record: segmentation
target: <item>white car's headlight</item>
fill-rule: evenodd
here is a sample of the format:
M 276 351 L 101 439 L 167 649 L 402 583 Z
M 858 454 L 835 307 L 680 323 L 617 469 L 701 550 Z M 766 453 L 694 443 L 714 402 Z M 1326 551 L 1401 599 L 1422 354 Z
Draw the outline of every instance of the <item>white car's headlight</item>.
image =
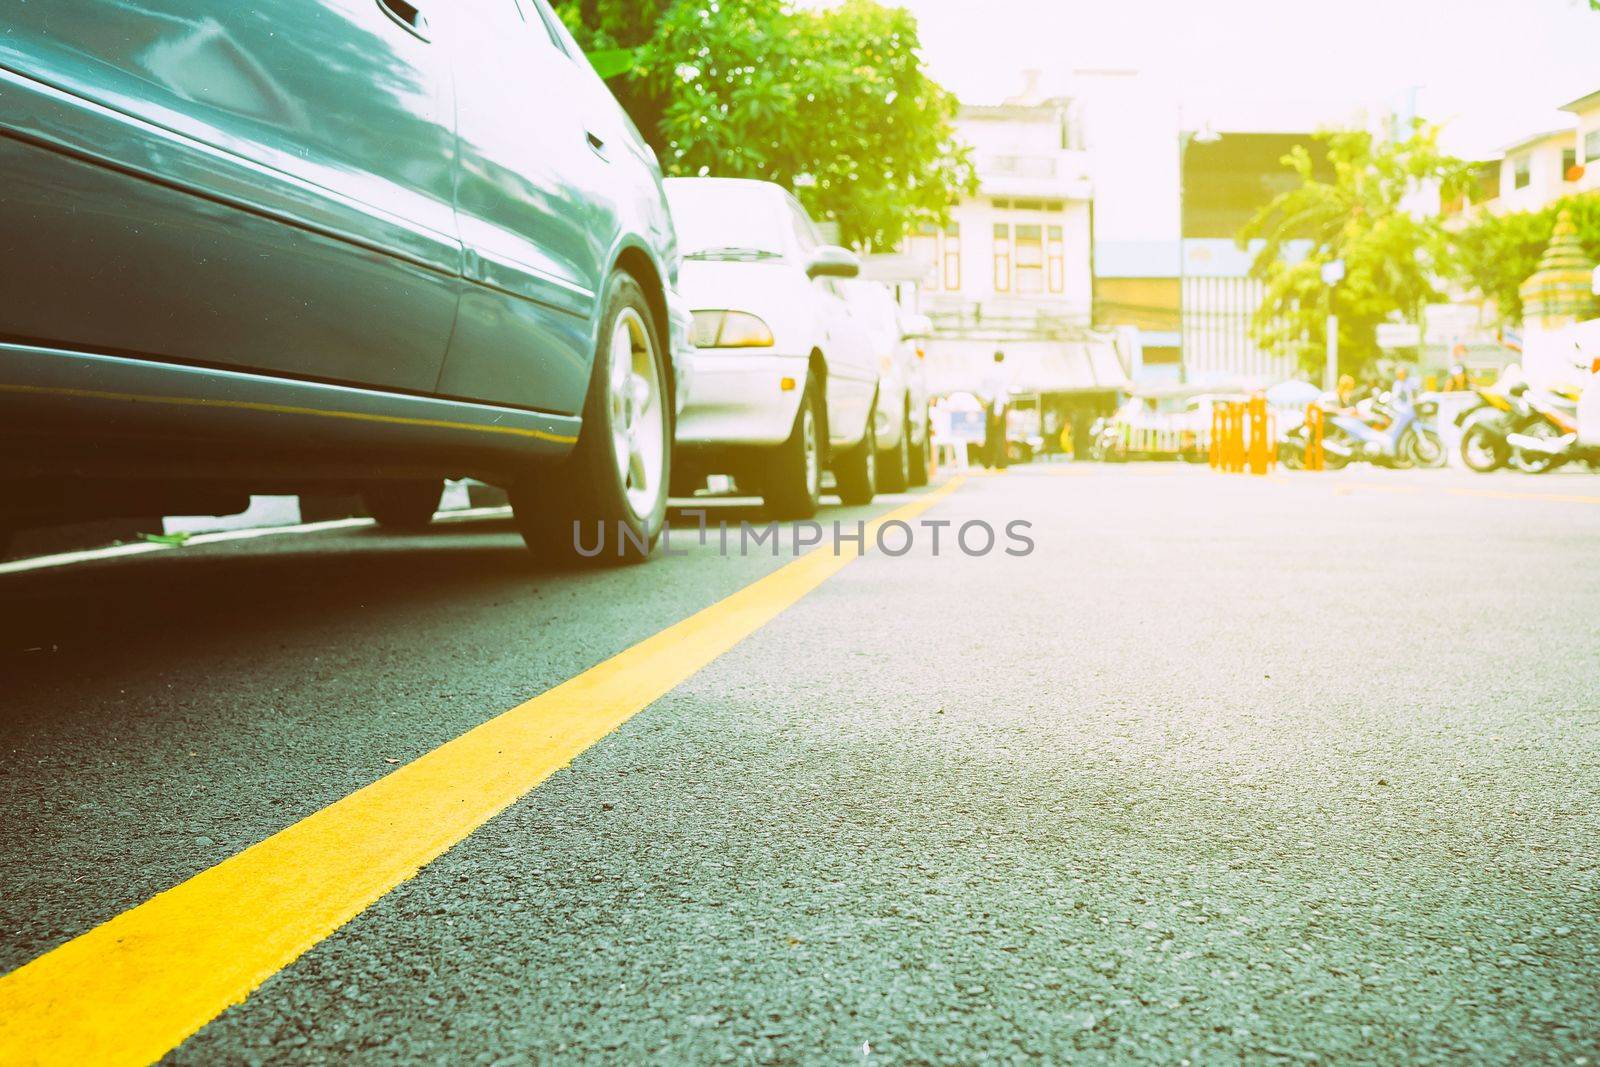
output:
M 766 323 L 757 316 L 742 312 L 718 310 L 702 310 L 693 312 L 694 325 L 691 340 L 697 348 L 763 348 L 775 346 L 775 338 Z

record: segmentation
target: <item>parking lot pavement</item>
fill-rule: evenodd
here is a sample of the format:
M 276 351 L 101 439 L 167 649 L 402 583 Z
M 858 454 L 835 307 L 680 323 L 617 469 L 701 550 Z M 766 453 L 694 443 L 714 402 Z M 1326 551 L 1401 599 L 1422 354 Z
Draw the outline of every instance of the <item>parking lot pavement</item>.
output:
M 445 526 L 412 538 L 355 530 L 255 541 L 0 578 L 4 710 L 0 717 L 0 970 L 58 957 L 97 925 L 437 751 L 449 741 L 708 607 L 752 632 L 291 963 L 171 1053 L 174 1062 L 638 1060 L 793 1062 L 1253 1059 L 1579 1062 L 1600 1044 L 1600 816 L 1600 479 L 1358 471 L 1252 479 L 1184 468 L 1052 466 L 973 477 L 911 519 L 914 547 L 785 580 L 771 556 L 724 556 L 713 541 L 645 567 L 586 574 L 539 569 L 497 522 Z M 963 555 L 947 538 L 961 523 L 1030 523 L 1031 554 Z M 774 573 L 798 599 L 764 625 L 735 594 Z M 63 968 L 49 994 L 91 1015 L 110 980 Z M 253 946 L 248 885 L 223 936 Z M 922 519 L 954 522 L 935 556 Z M 13 1012 L 9 1052 L 37 1036 Z M 824 515 L 847 522 L 919 499 Z M 420 780 L 408 799 L 422 806 L 443 785 Z M 0 981 L 0 1008 L 10 1003 L 24 970 Z

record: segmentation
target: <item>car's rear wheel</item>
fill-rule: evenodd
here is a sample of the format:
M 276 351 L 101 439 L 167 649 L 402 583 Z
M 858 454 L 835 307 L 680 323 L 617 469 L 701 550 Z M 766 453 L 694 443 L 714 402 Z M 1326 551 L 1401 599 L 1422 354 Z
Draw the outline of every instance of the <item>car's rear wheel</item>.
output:
M 402 531 L 423 529 L 431 523 L 441 501 L 444 486 L 442 479 L 422 479 L 379 483 L 368 487 L 362 492 L 362 500 L 370 516 L 382 527 Z
M 814 379 L 808 376 L 789 439 L 772 451 L 761 475 L 763 497 L 769 511 L 775 518 L 787 520 L 808 519 L 815 515 L 820 503 L 823 435 L 818 389 Z
M 833 465 L 839 495 L 842 503 L 855 506 L 869 504 L 877 493 L 877 445 L 875 427 L 875 412 L 868 415 L 865 435 L 861 442 L 843 454 Z
M 919 487 L 926 486 L 929 480 L 928 463 L 928 445 L 929 437 L 925 427 L 922 442 L 912 442 L 910 461 L 911 465 L 909 482 L 912 487 Z
M 511 490 L 515 518 L 530 548 L 563 560 L 610 564 L 641 561 L 649 556 L 664 527 L 670 481 L 672 422 L 664 354 L 644 291 L 632 277 L 619 273 L 608 285 L 599 343 L 578 442 L 571 453 L 557 465 L 531 472 Z
M 910 441 L 911 431 L 909 412 L 903 417 L 900 437 L 897 445 L 879 454 L 878 459 L 878 488 L 885 492 L 901 492 L 910 486 L 912 462 Z

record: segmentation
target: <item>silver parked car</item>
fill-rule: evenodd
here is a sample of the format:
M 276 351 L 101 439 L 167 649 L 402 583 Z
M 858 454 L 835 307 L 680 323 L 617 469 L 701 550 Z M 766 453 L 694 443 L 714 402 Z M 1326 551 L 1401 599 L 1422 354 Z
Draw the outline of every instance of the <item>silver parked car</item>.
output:
M 879 395 L 875 417 L 875 434 L 880 452 L 877 465 L 878 489 L 892 493 L 927 484 L 929 416 L 923 339 L 932 331 L 927 317 L 902 310 L 889 288 L 880 282 L 858 279 L 844 283 L 845 297 L 857 319 L 866 329 L 879 370 Z

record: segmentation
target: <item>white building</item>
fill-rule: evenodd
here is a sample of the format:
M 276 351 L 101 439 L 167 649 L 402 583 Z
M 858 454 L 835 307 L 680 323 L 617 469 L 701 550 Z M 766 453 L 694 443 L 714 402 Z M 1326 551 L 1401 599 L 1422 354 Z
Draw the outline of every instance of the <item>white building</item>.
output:
M 1032 83 L 1029 91 L 1003 105 L 962 107 L 956 122 L 958 138 L 971 147 L 981 187 L 957 205 L 944 228 L 926 225 L 909 237 L 900 254 L 869 266 L 869 273 L 892 281 L 896 272 L 916 279 L 918 309 L 932 318 L 936 330 L 927 347 L 930 388 L 937 393 L 976 390 L 997 350 L 1004 350 L 1017 390 L 1046 393 L 1112 393 L 1128 382 L 1111 337 L 1093 333 L 1092 227 L 1094 190 L 1072 100 L 1037 97 Z
M 1294 357 L 1264 350 L 1252 340 L 1252 320 L 1262 301 L 1263 286 L 1248 275 L 1253 253 L 1238 248 L 1234 238 L 1246 222 L 1276 194 L 1294 186 L 1294 175 L 1280 160 L 1296 144 L 1316 145 L 1311 130 L 1365 121 L 1364 116 L 1344 100 L 1180 100 L 1181 86 L 1128 69 L 1076 70 L 1073 80 L 1084 109 L 1087 150 L 1096 187 L 1094 227 L 1095 323 L 1099 328 L 1131 328 L 1139 340 L 1134 375 L 1140 382 L 1223 386 L 1274 382 L 1300 373 Z
M 1445 205 L 1446 214 L 1489 212 L 1494 214 L 1543 210 L 1560 199 L 1600 188 L 1600 90 L 1559 107 L 1568 114 L 1545 130 L 1520 139 L 1479 166 L 1480 188 L 1471 206 L 1458 203 Z

